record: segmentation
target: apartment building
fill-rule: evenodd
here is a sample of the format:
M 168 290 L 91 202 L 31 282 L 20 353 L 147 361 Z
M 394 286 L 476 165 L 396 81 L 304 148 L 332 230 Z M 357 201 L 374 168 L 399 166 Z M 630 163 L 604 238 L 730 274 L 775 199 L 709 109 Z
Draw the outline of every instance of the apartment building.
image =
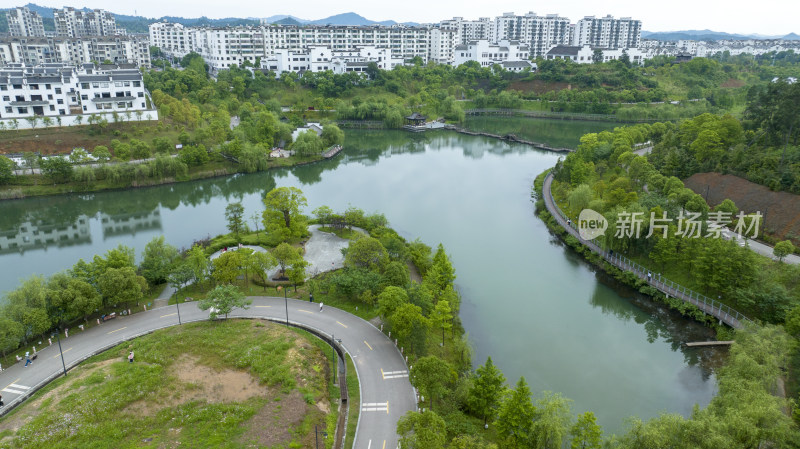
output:
M 582 19 L 575 25 L 572 45 L 577 46 L 589 45 L 595 47 L 612 49 L 625 48 L 638 48 L 641 43 L 641 21 L 625 17 L 617 19 L 609 15 L 602 18 L 595 18 L 595 16 L 587 16 Z
M 587 45 L 579 46 L 562 46 L 552 47 L 545 56 L 545 59 L 551 60 L 558 59 L 565 59 L 580 64 L 590 64 L 594 62 L 596 48 Z M 599 48 L 600 52 L 600 62 L 607 62 L 622 59 L 625 54 L 633 65 L 642 65 L 646 57 L 646 53 L 636 48 L 627 48 L 607 49 Z
M 30 11 L 27 7 L 17 7 L 7 11 L 6 14 L 8 24 L 9 36 L 34 37 L 44 37 L 45 33 L 41 16 L 38 13 Z
M 439 28 L 431 28 L 429 35 L 430 42 L 429 47 L 430 54 L 428 59 L 437 63 L 444 64 L 453 64 L 455 59 L 455 48 L 460 39 L 458 31 L 453 29 Z
M 477 20 L 465 20 L 461 17 L 455 17 L 451 19 L 439 22 L 439 29 L 456 30 L 456 40 L 455 45 L 459 45 L 478 40 L 487 40 L 490 42 L 495 42 L 494 29 L 494 20 L 487 17 L 480 18 Z
M 103 112 L 127 112 L 147 109 L 147 96 L 141 72 L 134 65 L 101 65 L 87 64 L 76 67 L 62 64 L 44 64 L 36 66 L 28 66 L 21 64 L 14 64 L 0 68 L 0 119 L 17 119 L 38 116 L 52 117 Z
M 61 10 L 53 9 L 56 35 L 61 36 L 77 37 L 92 36 L 102 36 L 125 35 L 125 30 L 117 28 L 113 14 L 101 9 L 97 9 L 90 11 L 77 10 L 71 7 L 66 7 Z
M 516 61 L 524 61 L 528 62 L 530 58 L 530 51 L 528 46 L 517 41 L 502 41 L 496 44 L 492 44 L 487 40 L 479 40 L 456 46 L 455 53 L 454 65 L 457 66 L 469 61 L 477 61 L 482 67 L 487 67 L 497 64 L 501 65 L 507 62 Z M 519 64 L 509 66 L 521 67 Z M 535 67 L 529 64 L 528 67 Z
M 261 60 L 261 69 L 271 71 L 278 77 L 284 72 L 297 72 L 301 73 L 307 71 L 315 72 L 330 71 L 337 74 L 341 74 L 350 72 L 361 73 L 365 72 L 370 63 L 375 63 L 379 69 L 390 70 L 396 66 L 404 63 L 403 59 L 393 57 L 389 49 L 366 46 L 349 50 L 332 50 L 326 46 L 318 46 L 305 50 L 288 50 L 284 49 L 276 50 L 274 54 Z
M 540 16 L 531 11 L 522 16 L 518 16 L 513 13 L 505 13 L 501 16 L 496 18 L 494 24 L 494 36 L 495 42 L 506 40 L 515 40 L 528 44 L 532 58 L 543 56 L 553 45 L 563 45 L 571 43 L 570 19 L 553 14 L 549 14 L 545 16 Z
M 0 64 L 24 64 L 30 66 L 54 63 L 61 63 L 71 65 L 78 65 L 91 62 L 101 62 L 108 61 L 118 64 L 134 64 L 140 67 L 149 67 L 151 62 L 147 38 L 131 36 L 89 36 L 80 38 L 62 37 L 16 37 L 0 39 Z

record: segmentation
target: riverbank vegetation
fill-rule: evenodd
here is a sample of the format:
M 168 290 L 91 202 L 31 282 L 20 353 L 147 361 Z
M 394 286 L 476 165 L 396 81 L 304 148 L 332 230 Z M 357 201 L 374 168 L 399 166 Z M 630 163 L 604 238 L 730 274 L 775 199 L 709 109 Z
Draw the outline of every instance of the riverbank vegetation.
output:
M 339 388 L 332 383 L 330 353 L 322 341 L 309 334 L 258 320 L 226 320 L 219 322 L 192 323 L 156 331 L 152 334 L 126 342 L 88 360 L 70 372 L 70 376 L 56 379 L 0 421 L 0 445 L 10 448 L 133 447 L 145 441 L 151 445 L 168 447 L 187 446 L 200 448 L 237 447 L 313 447 L 315 425 L 333 436 L 338 414 Z M 134 351 L 135 363 L 127 362 L 128 351 Z M 324 447 L 330 448 L 333 438 L 328 438 Z

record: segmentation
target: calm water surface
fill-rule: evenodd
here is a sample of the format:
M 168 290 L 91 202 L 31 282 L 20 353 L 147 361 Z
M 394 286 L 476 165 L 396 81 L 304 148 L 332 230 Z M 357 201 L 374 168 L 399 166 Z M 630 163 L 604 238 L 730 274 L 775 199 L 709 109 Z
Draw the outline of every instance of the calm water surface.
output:
M 347 131 L 345 153 L 330 161 L 296 168 L 136 190 L 0 202 L 0 267 L 0 290 L 7 292 L 32 273 L 48 275 L 121 244 L 134 247 L 138 255 L 151 238 L 163 234 L 174 246 L 189 246 L 193 240 L 225 232 L 224 208 L 228 202 L 242 201 L 247 216 L 262 211 L 262 194 L 277 186 L 301 187 L 309 201 L 308 213 L 322 204 L 342 211 L 350 205 L 385 214 L 394 228 L 407 238 L 419 237 L 431 246 L 443 242 L 458 273 L 457 285 L 463 296 L 461 317 L 475 350 L 474 362 L 481 365 L 490 354 L 511 384 L 524 375 L 534 392 L 545 390 L 560 392 L 572 399 L 574 412 L 593 410 L 607 432 L 621 433 L 627 416 L 652 417 L 663 411 L 689 414 L 694 404 L 706 405 L 716 390 L 712 368 L 720 354 L 711 350 L 686 350 L 680 343 L 711 336 L 708 330 L 656 306 L 599 274 L 550 234 L 542 222 L 535 217 L 530 195 L 533 178 L 556 162 L 558 156 L 520 145 L 444 132 L 411 135 L 403 132 Z M 614 127 L 608 124 L 552 121 L 525 121 L 517 134 L 561 146 L 575 146 L 580 133 Z M 12 240 L 18 243 L 16 250 L 5 249 Z M 484 120 L 484 130 L 494 125 Z

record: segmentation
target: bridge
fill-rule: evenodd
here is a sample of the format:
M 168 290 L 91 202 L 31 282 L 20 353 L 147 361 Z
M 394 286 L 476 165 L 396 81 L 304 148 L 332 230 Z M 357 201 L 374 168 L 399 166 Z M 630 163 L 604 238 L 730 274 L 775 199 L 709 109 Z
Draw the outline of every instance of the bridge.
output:
M 553 176 L 552 172 L 545 177 L 543 187 L 543 196 L 547 210 L 566 231 L 587 247 L 602 257 L 610 264 L 624 271 L 629 271 L 669 297 L 674 297 L 698 307 L 703 312 L 716 318 L 721 322 L 733 328 L 742 328 L 745 322 L 751 321 L 743 314 L 720 302 L 678 284 L 658 274 L 654 275 L 645 267 L 613 251 L 605 250 L 591 241 L 582 239 L 577 229 L 577 223 L 570 221 L 557 205 L 551 193 L 551 187 Z

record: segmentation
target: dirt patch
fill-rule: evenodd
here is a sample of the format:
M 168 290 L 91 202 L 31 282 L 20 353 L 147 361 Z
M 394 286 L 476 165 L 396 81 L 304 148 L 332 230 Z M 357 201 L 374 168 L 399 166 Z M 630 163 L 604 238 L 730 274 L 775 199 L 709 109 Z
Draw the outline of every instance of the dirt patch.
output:
M 270 447 L 293 440 L 290 429 L 302 421 L 306 414 L 308 406 L 299 392 L 296 390 L 287 395 L 281 396 L 280 400 L 272 401 L 263 407 L 259 411 L 247 424 L 248 429 L 243 436 L 243 441 L 256 443 L 260 447 Z
M 775 192 L 766 187 L 733 175 L 724 175 L 717 173 L 700 173 L 692 176 L 684 181 L 685 185 L 695 192 L 707 198 L 707 202 L 713 207 L 717 205 L 727 198 L 732 200 L 739 209 L 747 213 L 760 212 L 766 216 L 763 227 L 766 233 L 781 240 L 790 239 L 796 245 L 800 245 L 800 196 L 786 192 Z
M 510 88 L 522 92 L 533 92 L 537 94 L 541 94 L 552 91 L 558 91 L 570 88 L 569 84 L 564 82 L 547 82 L 540 80 L 533 80 L 531 81 L 515 81 L 511 83 Z
M 139 415 L 151 415 L 165 408 L 183 404 L 193 401 L 202 401 L 213 403 L 243 402 L 252 397 L 267 397 L 269 389 L 260 385 L 255 378 L 246 372 L 227 369 L 218 371 L 206 366 L 199 364 L 196 358 L 189 356 L 183 356 L 170 366 L 169 374 L 177 380 L 175 387 L 167 397 L 137 401 L 127 407 L 125 411 L 131 413 Z
M 721 87 L 728 88 L 734 88 L 743 87 L 746 83 L 742 81 L 737 79 L 732 78 L 730 79 L 729 79 L 721 85 Z

